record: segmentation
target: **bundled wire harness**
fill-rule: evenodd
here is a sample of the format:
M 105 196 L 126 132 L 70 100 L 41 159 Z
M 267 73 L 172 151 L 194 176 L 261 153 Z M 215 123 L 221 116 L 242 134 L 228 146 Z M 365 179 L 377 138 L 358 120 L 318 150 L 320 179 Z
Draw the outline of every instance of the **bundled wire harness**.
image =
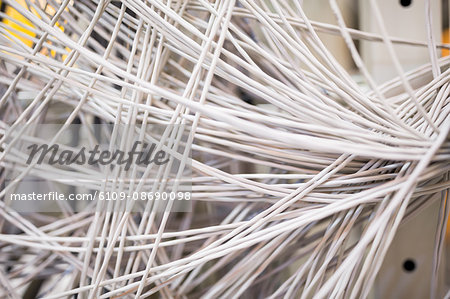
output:
M 380 34 L 348 28 L 336 0 L 328 1 L 337 21 L 331 24 L 308 20 L 300 1 L 226 0 L 215 1 L 147 0 L 79 0 L 17 1 L 2 1 L 0 36 L 0 158 L 1 171 L 0 242 L 0 297 L 18 298 L 96 298 L 226 298 L 363 298 L 369 295 L 386 254 L 400 225 L 433 200 L 440 202 L 432 273 L 438 273 L 445 233 L 450 164 L 450 57 L 437 57 L 444 47 L 431 33 L 426 41 L 418 41 L 388 35 L 376 0 L 369 0 Z M 171 203 L 161 209 L 151 200 L 140 209 L 102 211 L 106 202 L 98 201 L 77 212 L 66 202 L 58 206 L 59 211 L 21 213 L 6 200 L 22 179 L 31 176 L 49 181 L 51 187 L 69 173 L 74 178 L 63 182 L 67 192 L 87 185 L 76 180 L 92 176 L 114 178 L 112 185 L 88 185 L 99 193 L 118 189 L 128 195 L 150 186 L 144 178 L 145 166 L 118 171 L 90 165 L 60 165 L 56 163 L 27 163 L 25 143 L 42 137 L 41 124 L 59 124 L 62 128 L 76 123 L 90 128 L 92 124 L 111 125 L 110 139 L 121 141 L 114 129 L 124 125 L 129 132 L 137 132 L 141 142 L 153 143 L 174 153 L 181 146 L 175 177 L 190 181 L 189 212 L 175 211 Z M 384 43 L 396 72 L 396 78 L 378 85 L 359 54 L 357 41 Z M 344 68 L 318 36 L 325 34 L 342 37 L 362 79 L 362 85 Z M 430 62 L 405 73 L 394 45 L 429 48 Z M 149 127 L 160 123 L 168 129 L 153 139 Z M 153 176 L 155 185 L 168 183 L 162 171 Z M 136 178 L 136 183 L 121 184 L 121 179 Z M 48 143 L 60 136 L 49 132 Z M 124 153 L 133 145 L 122 141 Z M 176 182 L 166 190 L 180 191 Z M 109 208 L 124 203 L 109 201 Z M 437 275 L 429 278 L 436 285 Z

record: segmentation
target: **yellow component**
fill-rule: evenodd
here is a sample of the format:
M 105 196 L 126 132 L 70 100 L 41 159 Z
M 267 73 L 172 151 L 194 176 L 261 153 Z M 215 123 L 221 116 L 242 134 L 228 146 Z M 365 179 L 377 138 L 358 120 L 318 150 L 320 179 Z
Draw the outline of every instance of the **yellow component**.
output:
M 35 28 L 35 26 L 25 17 L 19 12 L 6 3 L 4 13 L 12 19 L 3 18 L 3 22 L 7 28 L 11 28 L 11 30 L 6 29 L 10 34 L 17 38 L 29 47 L 32 47 L 34 43 L 33 42 L 32 38 L 36 37 L 35 33 L 27 28 L 27 26 L 30 28 Z M 56 51 L 43 47 L 40 52 L 45 55 L 49 55 L 52 57 L 56 57 Z M 54 15 L 56 12 L 52 6 L 46 5 L 45 11 L 50 15 Z M 27 8 L 25 0 L 14 0 L 23 7 Z M 57 22 L 56 25 L 60 30 L 64 32 L 64 27 Z M 34 14 L 39 17 L 39 15 L 34 9 L 30 9 Z M 63 55 L 62 59 L 64 60 L 68 55 Z M 65 49 L 70 53 L 70 49 L 66 47 Z M 47 44 L 51 44 L 51 42 L 47 40 Z M 3 1 L 0 0 L 0 7 Z M 21 32 L 23 34 L 18 34 L 17 31 Z M 31 38 L 27 38 L 28 35 Z
M 29 27 L 34 27 L 32 23 L 15 9 L 8 5 L 7 5 L 5 9 L 5 14 L 12 18 L 15 22 L 7 18 L 3 18 L 3 22 L 8 28 L 14 29 L 23 33 L 31 37 L 32 38 L 27 38 L 24 36 L 19 34 L 13 30 L 8 30 L 9 33 L 20 40 L 25 44 L 30 47 L 33 45 L 32 37 L 35 37 L 35 33 L 24 27 L 19 24 L 25 25 Z M 17 0 L 15 1 L 26 8 L 25 0 Z
M 449 44 L 450 44 L 450 29 L 448 28 L 443 31 L 442 39 L 442 43 Z M 447 242 L 450 242 L 450 216 L 447 221 L 446 230 L 446 236 L 445 238 Z M 450 50 L 448 49 L 442 49 L 442 56 L 449 56 L 450 54 Z M 446 191 L 445 199 L 446 205 L 449 204 L 448 199 L 448 191 Z
M 444 30 L 442 38 L 442 42 L 446 44 L 450 44 L 450 29 L 448 28 L 445 30 Z M 442 56 L 446 56 L 450 55 L 450 50 L 448 49 L 442 49 Z

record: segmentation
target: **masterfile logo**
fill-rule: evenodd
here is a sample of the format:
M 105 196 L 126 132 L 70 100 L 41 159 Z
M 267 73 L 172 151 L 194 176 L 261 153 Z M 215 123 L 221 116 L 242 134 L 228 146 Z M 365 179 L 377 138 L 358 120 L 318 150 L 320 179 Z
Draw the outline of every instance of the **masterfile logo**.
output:
M 189 211 L 192 187 L 191 156 L 190 150 L 185 147 L 190 128 L 184 125 L 164 124 L 147 124 L 144 129 L 138 125 L 87 124 L 77 124 L 66 126 L 59 124 L 44 124 L 25 128 L 20 140 L 14 140 L 14 132 L 9 133 L 11 150 L 4 156 L 15 165 L 6 170 L 6 179 L 0 196 L 4 196 L 6 202 L 20 212 L 60 212 L 65 209 L 76 211 L 85 211 L 94 209 L 98 211 L 140 211 L 151 209 L 162 212 L 170 202 L 172 211 Z
M 94 165 L 98 163 L 102 165 L 109 165 L 112 167 L 115 165 L 125 165 L 123 170 L 129 170 L 131 165 L 134 163 L 147 166 L 153 163 L 159 166 L 168 163 L 170 159 L 168 154 L 163 150 L 159 150 L 155 153 L 156 144 L 152 144 L 148 146 L 139 141 L 135 141 L 130 151 L 126 152 L 117 149 L 112 151 L 107 149 L 102 151 L 99 150 L 99 144 L 95 145 L 93 150 L 87 150 L 86 147 L 82 147 L 76 152 L 72 150 L 60 150 L 60 146 L 57 144 L 50 145 L 46 144 L 39 145 L 34 143 L 26 148 L 31 150 L 26 164 L 31 164 L 35 157 L 38 157 L 36 161 L 37 164 L 42 164 L 46 156 L 49 155 L 48 164 L 52 165 L 56 164 L 63 165 L 69 165 L 73 164 L 82 165 L 86 164 L 90 165 Z M 137 150 L 140 146 L 141 150 Z

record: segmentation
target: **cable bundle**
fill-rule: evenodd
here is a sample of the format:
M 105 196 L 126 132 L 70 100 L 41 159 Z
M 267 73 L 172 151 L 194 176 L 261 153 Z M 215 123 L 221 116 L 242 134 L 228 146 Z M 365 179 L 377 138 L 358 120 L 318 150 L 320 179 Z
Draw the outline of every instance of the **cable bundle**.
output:
M 192 213 L 175 213 L 169 204 L 162 213 L 151 202 L 140 212 L 97 212 L 87 209 L 77 214 L 65 205 L 58 214 L 35 213 L 19 214 L 2 201 L 0 207 L 2 231 L 0 245 L 2 297 L 19 298 L 22 291 L 32 292 L 39 282 L 35 297 L 60 298 L 77 294 L 78 298 L 144 298 L 156 293 L 163 298 L 236 298 L 316 297 L 349 298 L 367 297 L 399 224 L 423 207 L 437 194 L 443 194 L 433 267 L 436 274 L 448 211 L 446 203 L 449 188 L 450 152 L 449 57 L 437 59 L 437 46 L 432 35 L 424 42 L 389 36 L 374 0 L 371 5 L 382 35 L 347 28 L 336 0 L 329 0 L 338 25 L 309 21 L 299 1 L 224 0 L 212 2 L 167 0 L 79 1 L 4 1 L 28 21 L 18 24 L 24 30 L 2 23 L 0 48 L 2 95 L 0 101 L 1 124 L 0 159 L 3 182 L 9 171 L 20 170 L 19 179 L 28 174 L 57 181 L 61 170 L 51 165 L 26 165 L 23 152 L 15 150 L 15 145 L 32 137 L 26 130 L 42 123 L 72 124 L 75 120 L 89 126 L 96 118 L 98 123 L 121 125 L 141 133 L 144 141 L 149 124 L 187 125 L 184 155 L 179 156 L 182 169 L 187 162 L 192 169 Z M 383 42 L 390 52 L 398 77 L 381 85 L 376 84 L 354 45 L 357 40 Z M 320 40 L 318 33 L 337 35 L 344 39 L 368 89 L 361 87 Z M 430 49 L 430 63 L 405 74 L 393 47 L 395 43 Z M 158 141 L 180 144 L 174 129 Z M 134 193 L 142 184 L 116 187 Z M 127 174 L 113 173 L 117 180 Z M 0 194 L 4 198 L 7 193 L 9 184 Z

